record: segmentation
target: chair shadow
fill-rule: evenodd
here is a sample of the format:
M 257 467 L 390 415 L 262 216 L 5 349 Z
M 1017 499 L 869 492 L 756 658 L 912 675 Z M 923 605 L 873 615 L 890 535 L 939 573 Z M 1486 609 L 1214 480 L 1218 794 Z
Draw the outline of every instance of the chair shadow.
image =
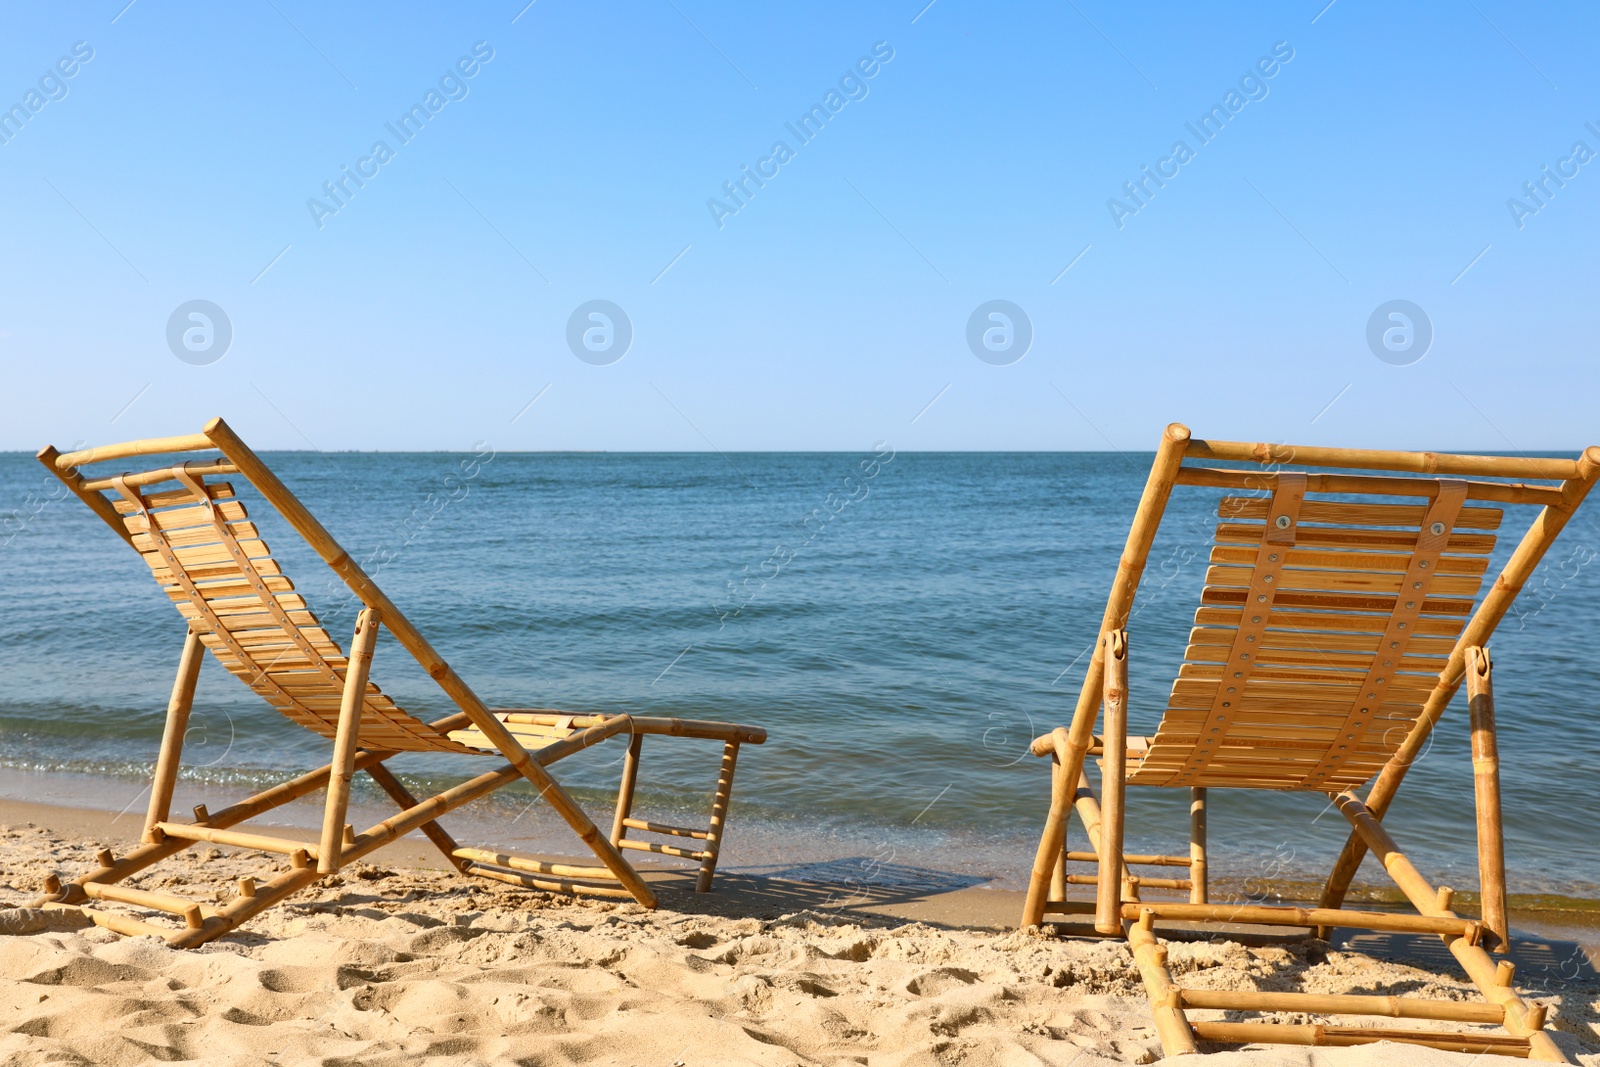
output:
M 902 923 L 908 920 L 884 914 L 883 909 L 919 903 L 935 897 L 984 885 L 992 879 L 902 864 L 886 863 L 871 857 L 858 856 L 798 865 L 763 865 L 717 871 L 714 893 L 694 894 L 694 871 L 652 872 L 651 885 L 671 894 L 671 908 L 685 913 L 770 919 L 805 910 L 859 924 Z
M 1545 937 L 1513 930 L 1511 951 L 1500 958 L 1509 959 L 1516 965 L 1514 986 L 1536 997 L 1557 995 L 1570 989 L 1600 989 L 1600 974 L 1585 948 L 1576 941 Z M 1336 931 L 1330 943 L 1332 947 L 1364 954 L 1375 958 L 1466 978 L 1465 973 L 1439 937 L 1432 935 L 1363 931 L 1345 929 Z

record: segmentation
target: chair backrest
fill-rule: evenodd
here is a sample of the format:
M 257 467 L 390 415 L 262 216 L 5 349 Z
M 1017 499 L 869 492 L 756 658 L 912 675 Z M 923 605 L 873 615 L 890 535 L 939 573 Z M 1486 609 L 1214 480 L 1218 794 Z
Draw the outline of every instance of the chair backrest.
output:
M 1600 475 L 1600 447 L 1575 460 L 1488 457 L 1310 448 L 1192 440 L 1183 426 L 1170 426 L 1133 528 L 1103 628 L 1126 627 L 1135 590 L 1169 494 L 1175 484 L 1251 491 L 1222 497 L 1201 600 L 1187 650 L 1158 731 L 1128 767 L 1130 782 L 1171 786 L 1244 787 L 1335 792 L 1357 787 L 1379 771 L 1417 729 L 1430 729 L 1461 682 L 1465 647 L 1484 644 L 1566 521 Z M 1541 506 L 1505 569 L 1477 604 L 1506 504 Z M 1079 713 L 1092 716 L 1100 698 L 1099 664 L 1094 663 L 1080 695 Z M 1223 469 L 1182 465 L 1186 457 L 1250 462 L 1255 466 Z M 1398 471 L 1386 476 L 1294 470 L 1291 466 Z M 1491 479 L 1553 479 L 1554 486 Z
M 187 462 L 91 480 L 79 473 L 77 466 L 132 455 L 217 448 L 218 444 L 209 437 L 135 442 L 60 456 L 47 448 L 39 457 L 138 551 L 191 630 L 220 663 L 287 718 L 325 737 L 335 737 L 348 659 L 272 556 L 231 484 L 219 478 L 246 473 L 225 452 L 222 460 Z M 480 753 L 400 709 L 370 681 L 364 696 L 358 743 L 368 750 Z M 274 477 L 262 495 L 288 494 Z M 218 439 L 227 444 L 226 427 L 215 419 Z M 385 610 L 383 620 L 399 636 L 392 617 Z
M 1152 746 L 1129 780 L 1167 785 L 1342 789 L 1362 784 L 1392 756 L 1415 722 L 1471 613 L 1503 513 L 1502 508 L 1464 507 L 1464 483 L 1418 479 L 1417 492 L 1434 494 L 1427 504 L 1371 504 L 1316 500 L 1306 496 L 1303 479 L 1281 474 L 1271 497 L 1226 497 L 1220 502 L 1214 547 L 1189 647 Z

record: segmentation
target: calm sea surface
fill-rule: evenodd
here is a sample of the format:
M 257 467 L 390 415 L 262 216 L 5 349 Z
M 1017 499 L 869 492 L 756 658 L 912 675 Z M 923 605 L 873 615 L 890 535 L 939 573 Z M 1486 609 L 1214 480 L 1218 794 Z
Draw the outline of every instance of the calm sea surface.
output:
M 273 454 L 266 459 L 490 704 L 737 720 L 767 727 L 772 740 L 742 752 L 726 865 L 800 875 L 860 866 L 872 876 L 1020 887 L 1048 799 L 1048 764 L 1025 755 L 1027 742 L 1069 716 L 1120 549 L 1151 458 L 1140 454 L 850 454 Z M 0 454 L 0 795 L 140 809 L 184 628 L 138 558 L 27 455 Z M 1494 643 L 1512 888 L 1600 898 L 1600 567 L 1600 503 L 1569 529 Z M 1131 626 L 1133 731 L 1153 733 L 1184 646 L 1199 591 L 1217 490 L 1177 490 Z M 257 787 L 326 762 L 329 743 L 282 720 L 213 662 L 205 667 L 190 735 L 185 790 L 208 798 Z M 1218 878 L 1320 878 L 1344 839 L 1343 822 L 1318 796 L 1214 791 L 1211 835 Z M 1471 775 L 1463 694 L 1406 784 L 1390 821 L 1421 867 L 1463 890 L 1476 887 Z M 278 558 L 342 645 L 355 613 L 342 586 L 247 487 L 244 500 Z M 678 819 L 703 802 L 715 770 L 714 752 L 684 742 L 646 743 L 644 807 Z M 1142 851 L 1183 847 L 1187 793 L 1133 790 L 1129 847 Z M 407 709 L 428 719 L 454 710 L 394 642 L 380 643 L 373 677 Z M 467 818 L 491 839 L 561 842 L 548 814 L 509 792 Z M 600 816 L 619 769 L 614 744 L 560 763 L 557 773 Z M 411 756 L 396 766 L 433 783 L 481 771 L 472 759 Z M 1497 567 L 1530 514 L 1510 508 Z

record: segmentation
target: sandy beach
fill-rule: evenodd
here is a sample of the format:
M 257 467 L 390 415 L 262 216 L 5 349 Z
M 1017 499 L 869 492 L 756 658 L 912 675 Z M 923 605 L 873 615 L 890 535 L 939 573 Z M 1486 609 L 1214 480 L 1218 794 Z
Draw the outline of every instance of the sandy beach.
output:
M 863 895 L 729 875 L 717 893 L 696 897 L 676 872 L 652 872 L 664 905 L 654 913 L 629 904 L 574 901 L 453 876 L 410 841 L 269 913 L 243 930 L 196 951 L 179 952 L 152 938 L 122 938 L 66 914 L 22 908 L 47 872 L 88 867 L 95 848 L 121 840 L 105 832 L 110 814 L 11 803 L 0 809 L 0 994 L 8 1021 L 0 1045 L 4 1064 L 195 1062 L 238 1064 L 357 1063 L 710 1064 L 1036 1064 L 1148 1063 L 1162 1057 L 1136 969 L 1126 944 L 1039 936 L 1004 926 L 1016 913 L 1014 895 L 970 890 L 890 903 Z M 1169 942 L 1173 972 L 1184 986 L 1217 990 L 1294 989 L 1472 999 L 1466 981 L 1436 974 L 1443 952 L 1363 936 L 1350 944 Z M 1527 990 L 1550 1005 L 1556 1041 L 1586 1066 L 1600 1065 L 1600 983 L 1588 963 L 1561 967 L 1558 943 L 1535 939 L 1521 951 L 1555 959 L 1561 980 Z M 1360 1049 L 1223 1049 L 1217 1064 L 1470 1063 L 1474 1057 L 1388 1044 Z M 259 857 L 205 848 L 192 851 L 135 883 L 192 892 L 260 871 Z

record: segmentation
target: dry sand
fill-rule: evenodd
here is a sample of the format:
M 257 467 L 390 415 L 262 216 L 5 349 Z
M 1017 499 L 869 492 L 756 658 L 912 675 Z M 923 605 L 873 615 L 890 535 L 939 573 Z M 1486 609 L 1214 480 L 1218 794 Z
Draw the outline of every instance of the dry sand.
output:
M 200 1062 L 211 1064 L 612 1064 L 705 1067 L 716 1064 L 962 1064 L 970 1067 L 1152 1062 L 1161 1056 L 1132 957 L 1122 943 L 1042 938 L 1018 931 L 957 929 L 862 912 L 849 900 L 780 914 L 784 894 L 743 895 L 735 888 L 700 898 L 681 890 L 683 879 L 662 879 L 663 907 L 652 913 L 632 904 L 575 902 L 415 867 L 360 866 L 199 951 L 176 952 L 155 938 L 124 938 L 73 922 L 76 916 L 20 909 L 49 870 L 78 871 L 92 863 L 95 835 L 20 824 L 0 829 L 0 915 L 0 1062 L 17 1065 Z M 1471 988 L 1456 978 L 1312 941 L 1254 947 L 1214 941 L 1171 944 L 1171 962 L 1181 984 L 1198 988 L 1400 993 L 1469 1000 Z M 1386 1043 L 1361 1049 L 1250 1049 L 1221 1052 L 1207 1064 L 1466 1065 L 1475 1058 Z M 1600 1067 L 1600 986 L 1590 969 L 1547 995 L 1558 1043 L 1589 1067 Z M 172 861 L 131 884 L 196 893 L 260 871 L 260 858 L 206 849 Z

